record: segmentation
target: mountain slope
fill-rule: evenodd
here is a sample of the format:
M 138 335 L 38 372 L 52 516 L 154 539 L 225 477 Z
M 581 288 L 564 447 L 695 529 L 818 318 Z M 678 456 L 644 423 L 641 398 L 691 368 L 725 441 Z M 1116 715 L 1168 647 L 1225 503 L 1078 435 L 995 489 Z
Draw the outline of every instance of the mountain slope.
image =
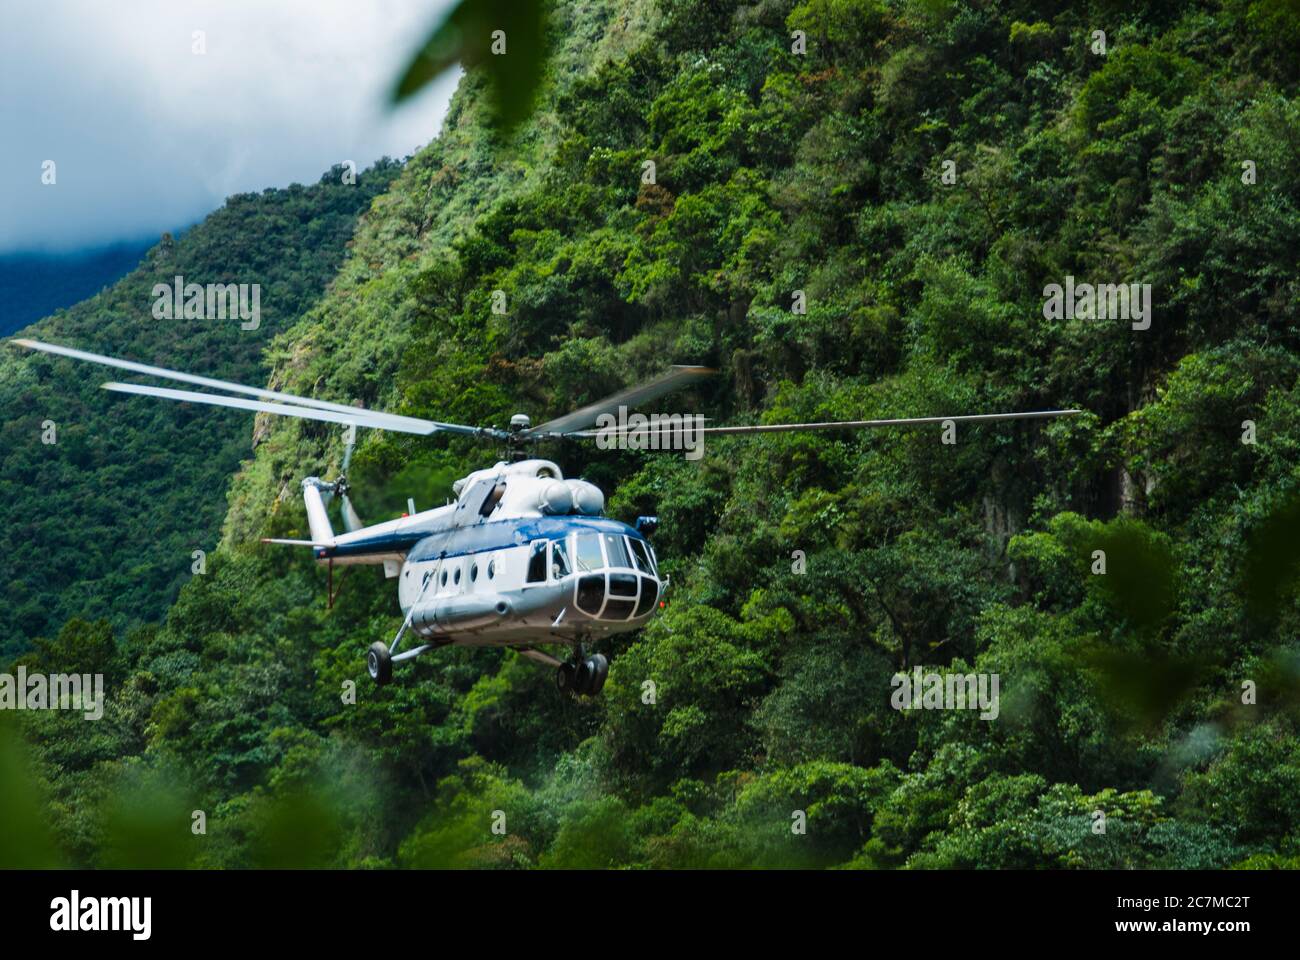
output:
M 151 243 L 138 242 L 117 244 L 106 248 L 62 254 L 18 253 L 0 255 L 0 304 L 4 305 L 0 320 L 0 335 L 7 335 L 61 308 L 77 303 L 118 280 L 138 265 Z
M 30 638 L 55 630 L 72 615 L 106 617 L 119 628 L 157 618 L 191 574 L 193 550 L 214 550 L 228 478 L 247 449 L 247 417 L 235 412 L 205 412 L 141 398 L 122 399 L 97 388 L 105 380 L 129 378 L 69 361 L 7 348 L 0 357 L 0 406 L 8 412 L 0 431 L 0 483 L 8 492 L 0 508 L 0 575 L 7 587 L 0 608 L 0 650 L 19 651 Z M 317 184 L 237 196 L 179 239 L 166 236 L 129 275 L 96 296 L 28 327 L 21 335 L 142 362 L 243 382 L 265 382 L 262 352 L 269 341 L 319 298 L 339 267 L 358 218 L 395 175 L 399 165 L 385 161 L 346 186 L 334 170 Z M 155 319 L 153 285 L 171 285 L 179 274 L 189 283 L 259 283 L 261 320 L 256 329 L 242 329 L 240 319 Z

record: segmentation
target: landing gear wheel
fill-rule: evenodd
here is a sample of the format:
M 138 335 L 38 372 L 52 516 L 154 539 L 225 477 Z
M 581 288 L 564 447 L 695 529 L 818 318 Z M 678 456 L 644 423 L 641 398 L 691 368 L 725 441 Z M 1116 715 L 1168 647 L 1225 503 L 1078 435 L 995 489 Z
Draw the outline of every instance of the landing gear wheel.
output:
M 590 659 L 575 664 L 575 676 L 574 691 L 581 696 L 591 695 L 592 690 L 593 676 Z
M 590 684 L 589 695 L 595 696 L 601 692 L 605 683 L 608 673 L 608 659 L 603 655 L 595 653 L 587 662 L 590 673 Z
M 594 696 L 602 691 L 608 671 L 608 661 L 603 655 L 597 654 L 585 659 L 575 661 L 570 659 L 557 668 L 556 677 L 557 688 L 562 692 L 578 696 Z
M 387 646 L 382 641 L 376 641 L 371 646 L 367 654 L 367 669 L 371 677 L 378 686 L 384 686 L 392 680 L 392 660 Z

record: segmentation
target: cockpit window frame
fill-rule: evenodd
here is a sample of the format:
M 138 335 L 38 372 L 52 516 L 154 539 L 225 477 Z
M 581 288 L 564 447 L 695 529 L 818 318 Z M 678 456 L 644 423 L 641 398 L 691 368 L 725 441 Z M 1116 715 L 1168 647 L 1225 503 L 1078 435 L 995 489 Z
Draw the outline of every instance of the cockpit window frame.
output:
M 628 542 L 628 546 L 633 560 L 634 568 L 640 572 L 652 576 L 656 576 L 648 552 L 648 543 L 640 539 L 629 536 L 625 538 Z
M 525 569 L 524 587 L 531 587 L 544 585 L 548 582 L 549 564 L 549 541 L 545 539 L 535 539 L 528 544 Z M 541 558 L 540 577 L 534 576 L 534 566 L 539 555 Z
M 573 573 L 573 564 L 569 554 L 567 538 L 553 540 L 550 543 L 550 560 L 548 564 L 548 570 L 549 578 L 553 581 L 558 581 Z M 557 573 L 557 558 L 562 561 L 563 571 Z

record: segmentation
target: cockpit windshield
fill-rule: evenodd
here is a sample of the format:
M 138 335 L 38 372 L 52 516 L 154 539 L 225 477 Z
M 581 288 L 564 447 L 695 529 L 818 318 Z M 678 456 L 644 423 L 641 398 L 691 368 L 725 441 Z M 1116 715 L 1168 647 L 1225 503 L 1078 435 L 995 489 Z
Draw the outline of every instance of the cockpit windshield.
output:
M 621 568 L 630 568 L 632 563 L 627 550 L 625 537 L 620 534 L 604 534 L 606 552 L 610 567 Z
M 579 534 L 576 538 L 576 561 L 579 569 L 583 571 L 591 571 L 598 570 L 604 567 L 604 560 L 600 544 L 600 536 L 596 534 Z
M 652 577 L 657 577 L 657 570 L 652 547 L 641 539 L 614 533 L 599 534 L 585 533 L 575 535 L 569 542 L 555 541 L 552 556 L 553 566 L 564 571 L 555 576 L 567 575 L 570 569 L 569 562 L 571 556 L 574 562 L 573 569 L 580 573 L 588 573 L 606 569 L 632 569 Z

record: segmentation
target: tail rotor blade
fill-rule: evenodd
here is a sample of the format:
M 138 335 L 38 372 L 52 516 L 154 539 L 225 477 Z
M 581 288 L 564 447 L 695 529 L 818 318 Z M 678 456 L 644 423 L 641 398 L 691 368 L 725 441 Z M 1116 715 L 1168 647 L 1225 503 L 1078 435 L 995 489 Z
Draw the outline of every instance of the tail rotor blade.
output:
M 364 524 L 357 513 L 348 495 L 345 492 L 341 494 L 341 511 L 345 529 L 348 533 L 363 528 Z
M 356 424 L 351 424 L 345 429 L 344 440 L 344 452 L 341 469 L 341 473 L 346 475 L 349 469 L 351 459 L 356 443 Z
M 344 451 L 341 468 L 341 475 L 335 486 L 340 496 L 340 507 L 345 530 L 350 533 L 365 526 L 357 513 L 348 495 L 347 475 L 352 457 L 356 444 L 356 424 L 346 427 L 344 434 Z

